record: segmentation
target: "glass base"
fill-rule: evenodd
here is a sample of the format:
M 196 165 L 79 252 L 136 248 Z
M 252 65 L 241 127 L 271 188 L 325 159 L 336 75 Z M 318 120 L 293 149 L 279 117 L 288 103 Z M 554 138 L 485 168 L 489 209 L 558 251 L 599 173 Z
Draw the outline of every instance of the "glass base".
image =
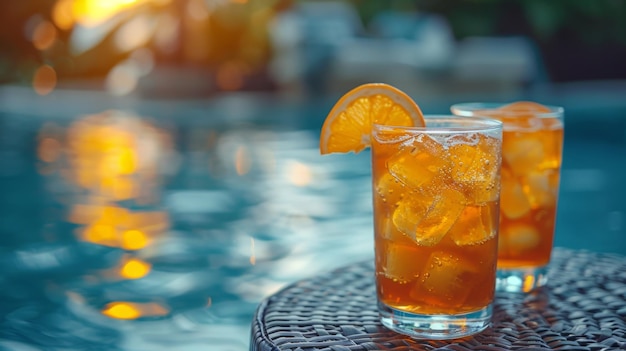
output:
M 547 282 L 547 266 L 542 267 L 536 267 L 516 269 L 498 269 L 496 276 L 496 291 L 501 292 L 508 292 L 527 293 L 539 287 L 544 286 Z
M 478 333 L 487 328 L 491 322 L 492 312 L 492 304 L 480 310 L 463 314 L 449 315 L 427 315 L 404 312 L 388 306 L 381 302 L 378 302 L 378 308 L 380 315 L 382 324 L 386 327 L 396 332 L 418 339 L 425 339 L 440 340 L 453 339 L 471 335 Z

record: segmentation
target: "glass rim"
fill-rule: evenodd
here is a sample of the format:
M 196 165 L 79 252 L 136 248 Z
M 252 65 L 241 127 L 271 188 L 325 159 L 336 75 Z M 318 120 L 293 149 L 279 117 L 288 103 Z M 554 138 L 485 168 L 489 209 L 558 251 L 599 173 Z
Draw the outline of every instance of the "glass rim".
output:
M 469 133 L 482 132 L 480 133 L 499 131 L 503 129 L 503 123 L 496 119 L 482 116 L 469 119 L 463 116 L 451 115 L 423 115 L 426 125 L 425 127 L 417 126 L 405 126 L 378 124 L 374 122 L 372 126 L 374 130 L 384 130 L 399 129 L 413 132 L 436 133 Z M 449 126 L 429 126 L 427 122 L 451 123 Z
M 466 117 L 494 117 L 484 114 L 480 114 L 476 112 L 483 110 L 490 111 L 494 110 L 511 103 L 505 102 L 465 102 L 463 103 L 457 103 L 450 106 L 450 111 L 456 115 Z M 534 117 L 539 118 L 557 118 L 562 119 L 564 115 L 564 107 L 553 105 L 542 105 L 548 108 L 551 112 L 530 112 Z M 521 116 L 528 116 L 530 113 L 526 111 L 498 111 L 498 116 L 505 118 L 515 118 Z

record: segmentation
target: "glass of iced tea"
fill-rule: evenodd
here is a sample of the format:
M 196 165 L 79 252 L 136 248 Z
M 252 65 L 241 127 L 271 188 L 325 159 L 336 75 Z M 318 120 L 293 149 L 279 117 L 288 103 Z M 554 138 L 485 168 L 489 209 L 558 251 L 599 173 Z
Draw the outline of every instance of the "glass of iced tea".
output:
M 486 328 L 491 319 L 495 285 L 499 206 L 502 123 L 497 120 L 451 116 L 425 116 L 425 127 L 400 127 L 374 124 L 371 137 L 376 279 L 378 307 L 383 325 L 397 332 L 419 338 L 438 339 L 450 339 L 474 334 Z
M 472 117 L 485 116 L 503 121 L 503 133 L 501 183 L 501 208 L 497 280 L 496 287 L 497 291 L 528 292 L 547 283 L 547 266 L 550 261 L 553 244 L 563 143 L 563 107 L 546 106 L 531 102 L 516 102 L 511 104 L 491 103 L 467 103 L 452 105 L 451 110 L 455 115 Z

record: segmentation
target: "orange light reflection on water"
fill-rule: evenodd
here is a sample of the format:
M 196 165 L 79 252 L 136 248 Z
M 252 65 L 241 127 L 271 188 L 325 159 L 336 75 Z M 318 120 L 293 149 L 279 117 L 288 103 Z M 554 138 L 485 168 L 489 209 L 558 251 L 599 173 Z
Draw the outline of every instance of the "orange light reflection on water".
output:
M 139 303 L 118 301 L 120 302 L 113 302 L 106 305 L 102 310 L 102 314 L 112 318 L 130 320 L 137 319 L 143 317 L 150 317 L 163 316 L 169 313 L 169 309 L 166 307 L 154 302 L 146 303 Z
M 151 264 L 148 263 L 136 258 L 131 258 L 124 262 L 120 270 L 120 274 L 123 278 L 130 279 L 137 279 L 141 278 L 145 276 L 150 272 L 151 268 Z
M 73 182 L 92 193 L 114 201 L 131 199 L 139 197 L 143 189 L 153 186 L 157 186 L 156 182 L 159 178 L 159 160 L 171 147 L 169 137 L 163 132 L 135 116 L 118 111 L 107 111 L 102 113 L 87 116 L 71 125 L 67 135 L 71 171 L 73 175 Z
M 67 135 L 67 153 L 69 164 L 69 181 L 88 194 L 72 207 L 68 218 L 70 222 L 84 225 L 78 232 L 78 237 L 82 240 L 102 245 L 122 248 L 130 251 L 143 249 L 169 228 L 169 216 L 165 211 L 155 210 L 134 210 L 118 205 L 118 201 L 131 201 L 138 204 L 145 205 L 155 201 L 159 192 L 161 172 L 160 164 L 171 149 L 171 142 L 167 134 L 139 118 L 119 111 L 107 111 L 100 114 L 86 116 L 70 126 Z M 46 150 L 50 147 L 41 142 L 42 148 Z M 48 156 L 42 152 L 40 158 Z
M 86 225 L 79 233 L 79 237 L 85 241 L 107 246 L 118 247 L 128 250 L 139 250 L 147 246 L 157 237 L 161 235 L 169 226 L 168 214 L 163 211 L 145 211 L 133 212 L 127 209 L 111 205 L 100 206 L 96 205 L 78 205 L 73 207 L 69 217 L 69 222 Z

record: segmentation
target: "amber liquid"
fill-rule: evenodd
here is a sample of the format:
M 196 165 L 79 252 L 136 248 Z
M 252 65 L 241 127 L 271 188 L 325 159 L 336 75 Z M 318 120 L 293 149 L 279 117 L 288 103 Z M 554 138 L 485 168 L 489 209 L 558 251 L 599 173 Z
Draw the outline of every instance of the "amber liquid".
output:
M 545 266 L 549 263 L 553 244 L 563 141 L 563 125 L 558 119 L 541 120 L 542 128 L 518 128 L 505 122 L 503 136 L 503 150 L 500 231 L 498 262 L 498 269 L 515 269 Z
M 481 310 L 493 300 L 495 276 L 499 209 L 499 140 L 481 138 L 478 144 L 470 143 L 444 147 L 427 138 L 412 142 L 380 142 L 389 136 L 383 134 L 373 138 L 372 153 L 376 275 L 378 299 L 386 305 L 407 312 L 422 314 L 457 314 Z

